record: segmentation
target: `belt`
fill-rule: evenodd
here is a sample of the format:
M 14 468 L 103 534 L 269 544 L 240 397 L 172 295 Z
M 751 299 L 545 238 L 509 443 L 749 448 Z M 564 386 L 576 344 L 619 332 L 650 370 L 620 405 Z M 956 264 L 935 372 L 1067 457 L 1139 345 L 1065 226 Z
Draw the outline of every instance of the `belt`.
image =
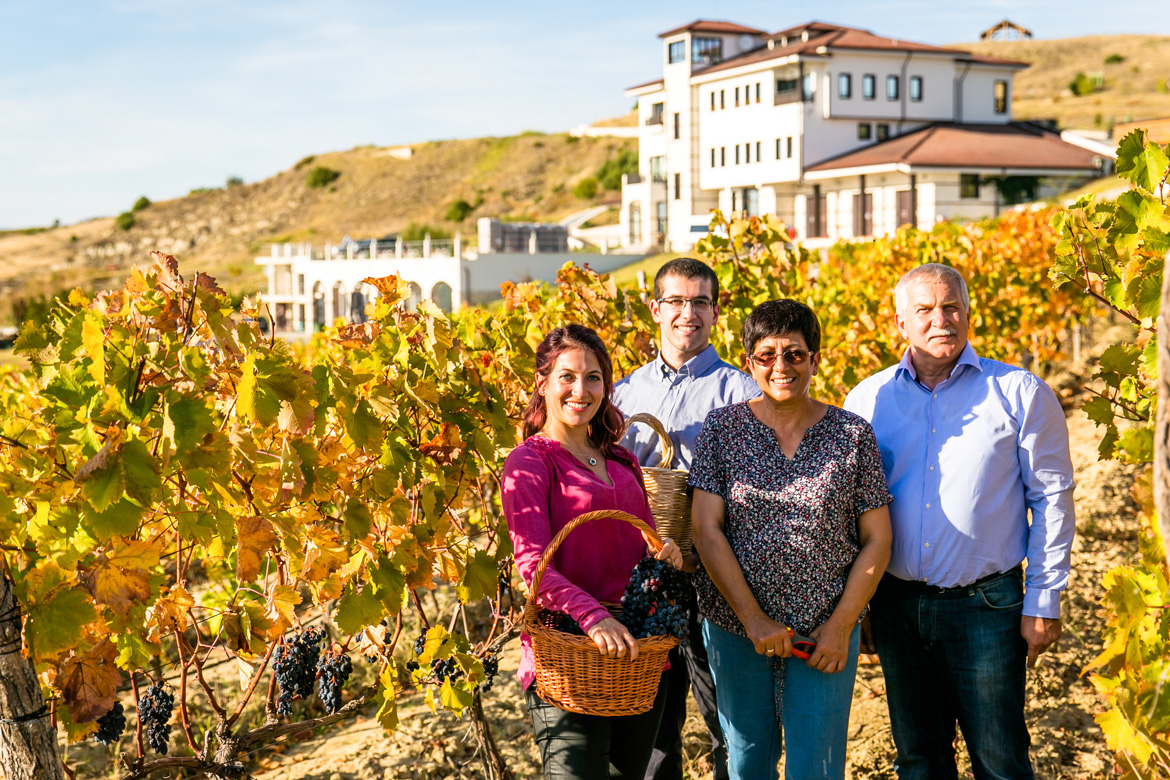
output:
M 911 592 L 921 595 L 946 598 L 972 595 L 974 588 L 985 585 L 1003 578 L 1021 574 L 1022 567 L 1018 565 L 1008 571 L 987 575 L 965 585 L 950 587 L 942 587 L 929 584 L 925 582 L 904 580 L 887 573 L 883 577 L 883 583 Z

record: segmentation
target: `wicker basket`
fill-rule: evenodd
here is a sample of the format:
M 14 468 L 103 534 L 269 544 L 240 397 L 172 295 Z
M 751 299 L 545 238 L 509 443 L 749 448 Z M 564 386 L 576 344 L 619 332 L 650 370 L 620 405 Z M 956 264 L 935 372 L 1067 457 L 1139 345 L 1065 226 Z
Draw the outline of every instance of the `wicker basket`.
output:
M 687 489 L 688 472 L 668 467 L 673 463 L 674 445 L 661 422 L 651 415 L 640 413 L 627 418 L 625 431 L 635 423 L 645 423 L 659 436 L 662 467 L 642 467 L 650 506 L 659 534 L 674 540 L 685 557 L 693 551 L 691 516 L 691 499 Z
M 524 630 L 530 636 L 535 660 L 536 692 L 544 700 L 568 711 L 589 715 L 618 716 L 641 714 L 652 708 L 668 652 L 679 642 L 675 637 L 657 636 L 637 640 L 639 654 L 635 660 L 604 657 L 589 637 L 566 633 L 556 628 L 556 615 L 535 603 L 541 580 L 557 549 L 569 533 L 582 524 L 599 518 L 612 518 L 632 524 L 640 530 L 653 551 L 661 549 L 662 542 L 652 529 L 640 519 L 621 510 L 589 512 L 576 517 L 553 538 L 543 554 L 530 587 L 524 611 Z

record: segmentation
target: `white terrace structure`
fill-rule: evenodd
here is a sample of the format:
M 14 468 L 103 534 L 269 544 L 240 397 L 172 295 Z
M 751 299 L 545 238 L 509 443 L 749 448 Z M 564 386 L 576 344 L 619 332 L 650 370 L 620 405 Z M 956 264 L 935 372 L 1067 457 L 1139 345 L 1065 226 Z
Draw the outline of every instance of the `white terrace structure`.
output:
M 639 100 L 639 174 L 624 179 L 621 220 L 624 247 L 657 245 L 683 251 L 706 233 L 711 210 L 777 214 L 798 238 L 812 244 L 850 237 L 884 235 L 909 222 L 925 229 L 942 219 L 967 219 L 995 215 L 1006 205 L 1000 191 L 1023 187 L 1034 197 L 1066 189 L 1098 174 L 1104 162 L 1098 152 L 1064 141 L 1058 133 L 1033 124 L 1011 122 L 1012 78 L 1026 63 L 874 35 L 864 30 L 815 22 L 772 33 L 730 22 L 701 20 L 661 34 L 663 76 L 625 92 Z

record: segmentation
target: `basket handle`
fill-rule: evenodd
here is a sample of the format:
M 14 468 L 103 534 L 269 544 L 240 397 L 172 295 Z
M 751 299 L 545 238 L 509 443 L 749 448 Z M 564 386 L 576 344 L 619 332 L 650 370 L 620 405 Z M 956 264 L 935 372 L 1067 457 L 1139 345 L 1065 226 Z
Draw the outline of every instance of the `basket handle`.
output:
M 641 519 L 629 513 L 619 510 L 599 510 L 579 515 L 563 527 L 553 538 L 543 553 L 532 581 L 526 603 L 536 607 L 536 599 L 544 573 L 550 564 L 553 556 L 567 535 L 579 526 L 589 521 L 604 518 L 612 518 L 631 524 L 639 530 L 653 552 L 657 553 L 663 548 L 663 543 L 657 532 Z
M 661 459 L 659 464 L 661 468 L 672 469 L 674 457 L 674 446 L 673 441 L 667 432 L 663 424 L 655 417 L 647 413 L 639 413 L 626 418 L 625 427 L 622 432 L 623 437 L 634 423 L 644 423 L 654 431 L 659 437 Z

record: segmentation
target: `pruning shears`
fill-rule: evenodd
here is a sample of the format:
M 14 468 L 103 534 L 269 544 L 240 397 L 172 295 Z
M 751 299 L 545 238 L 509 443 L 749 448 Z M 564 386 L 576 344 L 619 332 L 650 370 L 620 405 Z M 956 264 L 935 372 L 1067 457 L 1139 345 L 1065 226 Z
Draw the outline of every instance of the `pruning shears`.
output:
M 787 627 L 787 631 L 792 644 L 792 655 L 803 660 L 808 660 L 816 649 L 817 643 L 815 639 L 796 633 L 791 627 Z

